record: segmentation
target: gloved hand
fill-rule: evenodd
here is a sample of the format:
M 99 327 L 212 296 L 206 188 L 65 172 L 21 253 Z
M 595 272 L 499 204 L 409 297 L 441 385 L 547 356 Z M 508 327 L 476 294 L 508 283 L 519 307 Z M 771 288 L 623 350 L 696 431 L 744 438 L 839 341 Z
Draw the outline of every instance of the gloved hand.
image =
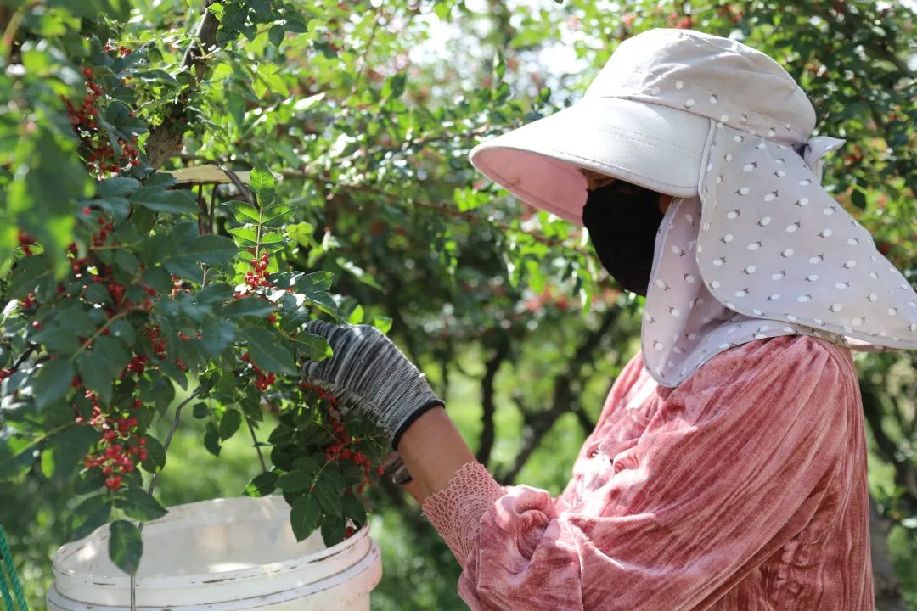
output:
M 380 428 L 392 442 L 392 448 L 396 449 L 401 436 L 414 420 L 431 407 L 446 406 L 432 390 L 424 375 L 386 336 L 371 325 L 336 325 L 321 321 L 311 321 L 306 326 L 306 331 L 326 338 L 334 354 L 322 362 L 308 361 L 303 366 L 303 380 L 323 387 L 335 394 L 346 408 L 355 409 L 366 416 Z

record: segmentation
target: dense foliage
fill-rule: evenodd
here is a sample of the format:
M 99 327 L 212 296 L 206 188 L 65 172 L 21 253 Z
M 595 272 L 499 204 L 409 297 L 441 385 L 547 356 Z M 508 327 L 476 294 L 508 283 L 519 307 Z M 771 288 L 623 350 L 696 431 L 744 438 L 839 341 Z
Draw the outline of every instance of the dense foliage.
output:
M 170 0 L 0 1 L 0 199 L 0 471 L 1 519 L 12 534 L 16 558 L 44 559 L 38 581 L 47 579 L 47 547 L 117 519 L 115 558 L 128 570 L 137 565 L 136 522 L 164 512 L 152 491 L 166 462 L 168 442 L 187 427 L 213 455 L 242 438 L 251 447 L 253 495 L 280 488 L 291 502 L 298 537 L 318 527 L 331 542 L 366 520 L 359 490 L 384 448 L 365 426 L 339 417 L 331 398 L 299 384 L 297 365 L 305 358 L 324 358 L 328 347 L 301 327 L 315 316 L 381 325 L 438 384 L 441 396 L 475 400 L 456 414 L 480 458 L 502 479 L 558 489 L 614 375 L 635 349 L 640 302 L 618 292 L 590 255 L 580 230 L 545 213 L 530 210 L 479 178 L 467 164 L 467 150 L 479 140 L 576 100 L 618 41 L 651 27 L 689 27 L 737 37 L 780 60 L 812 97 L 820 119 L 819 133 L 847 137 L 848 145 L 829 165 L 825 184 L 875 234 L 881 250 L 913 281 L 917 270 L 913 230 L 913 12 L 902 4 L 847 1 L 668 2 L 391 0 L 387 1 Z M 914 354 L 883 354 L 859 360 L 872 447 L 871 484 L 877 512 L 906 556 L 917 547 L 917 488 Z M 385 566 L 391 588 L 443 601 L 455 583 L 416 587 L 421 576 L 445 580 L 432 563 L 404 571 Z M 448 554 L 426 529 L 405 553 L 448 562 Z M 376 498 L 391 508 L 385 526 L 418 518 L 393 495 Z M 5 500 L 14 495 L 30 512 L 14 515 Z M 882 578 L 883 594 L 895 599 L 895 581 Z

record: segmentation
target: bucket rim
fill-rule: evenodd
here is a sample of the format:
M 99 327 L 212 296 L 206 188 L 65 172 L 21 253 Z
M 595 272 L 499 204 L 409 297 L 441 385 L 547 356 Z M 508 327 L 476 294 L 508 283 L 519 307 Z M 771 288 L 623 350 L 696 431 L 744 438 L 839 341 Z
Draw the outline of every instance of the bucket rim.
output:
M 240 581 L 260 579 L 266 576 L 294 572 L 310 565 L 317 565 L 324 560 L 341 555 L 356 555 L 352 564 L 359 562 L 370 550 L 369 521 L 348 538 L 331 547 L 326 547 L 313 553 L 291 559 L 217 573 L 191 573 L 179 575 L 161 575 L 136 578 L 136 588 L 158 589 L 166 587 L 177 588 L 186 588 L 215 581 Z M 112 587 L 129 587 L 130 575 L 119 571 L 116 575 L 81 572 L 65 566 L 66 561 L 92 541 L 104 550 L 108 550 L 109 523 L 101 525 L 84 538 L 61 545 L 52 557 L 52 570 L 55 580 L 76 581 L 82 584 L 106 585 Z M 186 503 L 167 508 L 168 512 L 165 516 L 145 523 L 144 530 L 173 523 L 190 514 L 212 512 L 214 505 L 229 503 L 256 506 L 267 506 L 273 511 L 289 511 L 289 506 L 281 495 L 267 495 L 263 497 L 223 497 Z M 327 577 L 319 574 L 316 581 Z M 309 535 L 315 536 L 318 530 Z

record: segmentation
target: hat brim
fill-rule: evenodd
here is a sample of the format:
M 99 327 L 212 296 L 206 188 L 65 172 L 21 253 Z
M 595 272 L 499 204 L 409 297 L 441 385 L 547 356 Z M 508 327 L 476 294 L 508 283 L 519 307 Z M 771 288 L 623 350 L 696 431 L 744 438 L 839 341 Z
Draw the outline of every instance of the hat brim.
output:
M 580 170 L 588 169 L 676 197 L 692 197 L 696 195 L 706 139 L 710 128 L 710 119 L 665 106 L 619 98 L 584 98 L 565 109 L 477 145 L 470 153 L 470 162 L 482 173 L 530 205 L 543 209 L 578 225 L 582 225 L 581 212 L 586 200 L 586 182 Z

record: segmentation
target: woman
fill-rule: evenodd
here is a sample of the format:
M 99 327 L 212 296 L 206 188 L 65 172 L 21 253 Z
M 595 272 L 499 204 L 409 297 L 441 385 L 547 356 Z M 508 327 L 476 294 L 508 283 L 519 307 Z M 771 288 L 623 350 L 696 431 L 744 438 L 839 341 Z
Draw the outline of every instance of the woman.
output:
M 311 329 L 329 339 L 334 357 L 305 367 L 306 376 L 335 390 L 388 432 L 413 479 L 410 490 L 463 567 L 458 592 L 473 609 L 873 609 L 869 545 L 863 408 L 850 348 L 917 348 L 917 294 L 877 250 L 870 236 L 820 186 L 820 157 L 843 142 L 832 138 L 809 138 L 816 119 L 811 104 L 793 79 L 769 57 L 735 41 L 683 30 L 652 30 L 622 43 L 579 103 L 478 146 L 470 155 L 475 167 L 525 201 L 587 228 L 601 262 L 625 289 L 646 295 L 640 350 L 614 382 L 597 425 L 579 453 L 570 483 L 559 498 L 526 486 L 500 486 L 474 458 L 421 373 L 386 338 L 372 328 L 310 323 Z

